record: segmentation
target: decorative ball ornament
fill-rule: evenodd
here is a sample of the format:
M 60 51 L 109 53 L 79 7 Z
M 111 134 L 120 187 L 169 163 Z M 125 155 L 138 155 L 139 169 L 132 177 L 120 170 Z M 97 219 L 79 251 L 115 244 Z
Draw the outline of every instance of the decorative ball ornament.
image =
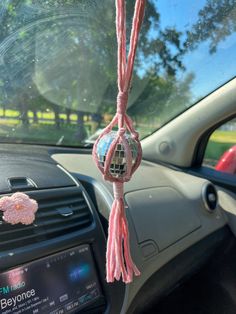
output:
M 113 178 L 122 180 L 127 174 L 127 153 L 125 147 L 129 147 L 129 151 L 132 156 L 132 166 L 134 166 L 137 160 L 138 154 L 138 143 L 134 140 L 130 134 L 125 133 L 124 138 L 125 144 L 121 141 L 116 144 L 112 159 L 110 164 L 109 171 L 110 174 Z M 103 136 L 99 141 L 97 147 L 97 158 L 100 165 L 104 173 L 104 167 L 106 160 L 107 155 L 110 147 L 116 138 L 118 132 L 112 131 Z

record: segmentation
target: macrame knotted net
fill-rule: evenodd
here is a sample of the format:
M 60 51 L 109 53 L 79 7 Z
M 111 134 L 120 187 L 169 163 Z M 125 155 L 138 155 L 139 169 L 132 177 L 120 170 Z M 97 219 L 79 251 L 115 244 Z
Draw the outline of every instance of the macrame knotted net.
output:
M 128 57 L 126 54 L 126 15 L 125 0 L 116 0 L 116 26 L 118 50 L 118 84 L 117 111 L 113 119 L 110 123 L 103 131 L 95 143 L 93 149 L 93 157 L 99 170 L 102 172 L 104 179 L 113 183 L 114 200 L 110 214 L 106 258 L 106 266 L 107 282 L 112 282 L 121 278 L 126 283 L 132 282 L 133 274 L 137 276 L 141 274 L 133 261 L 130 253 L 129 234 L 128 225 L 125 212 L 123 184 L 130 180 L 133 174 L 140 164 L 142 157 L 142 152 L 138 134 L 135 130 L 131 118 L 127 115 L 126 111 L 133 69 L 139 34 L 144 15 L 145 4 L 145 0 L 136 0 L 130 40 Z M 118 127 L 118 132 L 112 130 Z

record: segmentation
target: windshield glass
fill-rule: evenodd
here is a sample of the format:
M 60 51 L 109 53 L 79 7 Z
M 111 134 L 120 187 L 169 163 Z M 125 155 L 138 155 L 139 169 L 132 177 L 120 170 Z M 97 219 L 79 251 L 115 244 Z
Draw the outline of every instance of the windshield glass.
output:
M 115 0 L 0 0 L 0 142 L 38 143 L 71 146 L 87 146 L 93 143 L 103 128 L 111 119 L 114 113 L 117 92 L 115 14 Z M 128 108 L 128 113 L 133 119 L 136 127 L 142 138 L 150 134 L 177 115 L 206 95 L 235 76 L 236 68 L 236 1 L 214 0 L 183 1 L 169 0 L 148 0 L 144 24 L 141 32 Z M 128 0 L 127 5 L 127 22 L 129 35 L 135 0 Z

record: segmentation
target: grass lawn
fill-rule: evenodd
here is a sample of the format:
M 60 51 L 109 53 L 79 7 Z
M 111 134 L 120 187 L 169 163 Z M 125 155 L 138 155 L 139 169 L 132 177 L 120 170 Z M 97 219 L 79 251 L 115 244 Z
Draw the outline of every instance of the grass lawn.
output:
M 33 143 L 37 144 L 42 143 L 55 145 L 61 143 L 61 145 L 76 146 L 82 145 L 78 140 L 78 133 L 77 114 L 70 114 L 71 125 L 66 123 L 66 114 L 63 113 L 59 114 L 61 120 L 61 124 L 60 129 L 57 129 L 55 125 L 55 117 L 53 111 L 38 112 L 37 115 L 38 119 L 38 123 L 33 123 L 33 112 L 28 111 L 28 116 L 30 124 L 27 128 L 23 126 L 20 117 L 20 112 L 16 110 L 7 109 L 4 114 L 3 109 L 0 109 L 0 142 L 18 142 Z M 89 122 L 85 122 L 84 124 L 86 131 L 89 137 L 91 131 L 91 126 Z
M 22 143 L 20 142 L 29 143 L 33 143 L 37 144 L 42 143 L 55 145 L 61 143 L 61 145 L 76 146 L 80 146 L 81 144 L 77 138 L 78 132 L 78 127 L 75 125 L 63 125 L 60 129 L 56 129 L 54 125 L 50 125 L 44 124 L 46 125 L 38 124 L 39 125 L 31 124 L 27 129 L 21 125 L 17 125 L 12 127 L 6 126 L 0 124 L 0 142 L 13 142 Z
M 236 145 L 236 131 L 215 131 L 210 138 L 210 140 L 207 146 L 207 147 L 205 155 L 205 159 L 210 160 L 212 165 L 215 165 L 220 158 L 223 154 L 226 151 L 231 147 L 235 145 Z
M 236 146 L 236 131 L 215 131 L 212 135 L 210 139 L 212 141 L 214 141 L 220 143 L 231 143 L 233 145 L 235 144 Z
M 3 116 L 3 109 L 0 108 L 0 141 L 5 142 L 28 142 L 53 144 L 54 145 L 61 140 L 61 144 L 73 146 L 77 146 L 81 144 L 78 141 L 78 133 L 77 114 L 70 114 L 71 123 L 70 125 L 65 122 L 61 124 L 61 128 L 57 129 L 55 126 L 55 117 L 53 111 L 38 112 L 37 116 L 39 120 L 38 124 L 33 123 L 33 112 L 28 111 L 28 116 L 30 120 L 30 124 L 28 128 L 23 127 L 20 118 L 20 111 L 9 109 L 5 110 L 5 119 Z M 236 145 L 236 131 L 220 131 L 216 130 L 212 135 L 206 149 L 205 158 L 205 162 L 214 166 L 224 152 L 234 145 Z M 145 124 L 137 125 L 137 127 L 141 137 L 145 136 L 152 131 L 152 127 Z M 84 123 L 88 136 L 91 136 L 91 125 L 89 121 Z M 60 117 L 62 121 L 66 121 L 66 115 L 61 112 Z
M 7 118 L 11 118 L 14 119 L 15 117 L 15 122 L 18 123 L 20 123 L 19 116 L 20 116 L 20 112 L 16 110 L 7 109 L 6 111 L 5 109 L 5 115 Z M 37 114 L 38 118 L 41 119 L 45 119 L 52 120 L 53 122 L 55 115 L 54 117 L 54 113 L 52 111 L 48 111 L 44 112 L 38 111 Z M 70 120 L 73 121 L 77 121 L 77 115 L 72 113 L 71 115 L 70 113 Z M 61 119 L 62 119 L 66 120 L 66 114 L 62 113 L 59 114 L 59 115 Z M 28 116 L 29 118 L 33 118 L 33 114 L 34 115 L 32 111 L 28 111 Z M 3 109 L 0 109 L 0 117 L 3 117 Z

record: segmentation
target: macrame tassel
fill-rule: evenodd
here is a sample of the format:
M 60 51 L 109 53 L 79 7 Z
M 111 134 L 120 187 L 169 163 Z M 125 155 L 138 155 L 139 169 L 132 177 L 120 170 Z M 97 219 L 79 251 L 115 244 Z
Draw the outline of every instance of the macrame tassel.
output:
M 132 282 L 133 278 L 133 272 L 137 277 L 140 273 L 133 261 L 130 253 L 129 238 L 128 224 L 127 219 L 125 214 L 125 210 L 123 194 L 123 183 L 116 182 L 113 183 L 114 195 L 115 199 L 110 213 L 109 222 L 108 237 L 106 258 L 107 260 L 106 268 L 107 278 L 107 282 L 113 282 L 115 278 L 118 281 L 122 277 L 123 282 L 128 283 Z

